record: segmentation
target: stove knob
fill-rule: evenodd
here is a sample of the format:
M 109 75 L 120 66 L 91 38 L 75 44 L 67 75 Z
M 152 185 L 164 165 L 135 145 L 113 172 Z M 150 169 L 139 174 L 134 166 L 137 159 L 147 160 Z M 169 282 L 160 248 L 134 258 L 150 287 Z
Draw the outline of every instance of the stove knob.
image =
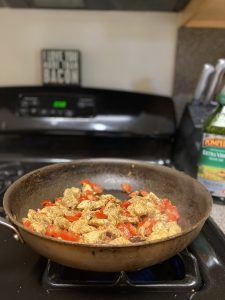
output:
M 56 114 L 56 110 L 55 109 L 51 109 L 50 112 L 50 116 L 55 116 Z
M 30 111 L 30 115 L 34 116 L 37 115 L 37 111 L 38 113 L 37 108 L 31 108 Z
M 27 116 L 29 111 L 27 108 L 22 108 L 20 109 L 19 110 L 19 115 L 22 116 Z
M 47 116 L 48 112 L 47 109 L 42 109 L 39 111 L 39 115 L 42 116 Z
M 64 112 L 64 116 L 67 117 L 72 117 L 73 115 L 73 111 L 71 110 L 67 110 Z

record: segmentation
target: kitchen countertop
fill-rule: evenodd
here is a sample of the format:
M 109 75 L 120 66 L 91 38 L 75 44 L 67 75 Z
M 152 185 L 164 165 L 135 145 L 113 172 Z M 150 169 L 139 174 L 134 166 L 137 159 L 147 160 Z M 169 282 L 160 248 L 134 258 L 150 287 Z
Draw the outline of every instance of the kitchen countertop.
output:
M 225 234 L 225 205 L 213 204 L 212 210 L 210 215 L 217 224 Z

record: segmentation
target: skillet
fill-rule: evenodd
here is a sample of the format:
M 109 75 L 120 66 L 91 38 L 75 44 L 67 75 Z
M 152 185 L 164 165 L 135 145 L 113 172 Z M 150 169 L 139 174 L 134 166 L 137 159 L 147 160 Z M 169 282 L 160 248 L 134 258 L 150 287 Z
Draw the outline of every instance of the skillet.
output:
M 64 163 L 47 166 L 28 173 L 14 182 L 5 193 L 3 201 L 3 206 L 8 219 L 0 218 L 0 223 L 14 229 L 22 240 L 34 250 L 40 254 L 54 261 L 67 266 L 85 270 L 110 272 L 135 270 L 159 263 L 178 253 L 188 246 L 197 236 L 209 215 L 212 205 L 212 199 L 210 193 L 199 183 L 194 179 L 183 173 L 170 168 L 139 161 L 138 160 L 108 159 L 88 159 L 78 160 L 68 163 Z M 130 183 L 134 190 L 142 189 L 153 192 L 159 197 L 168 198 L 176 205 L 181 217 L 179 223 L 183 232 L 167 238 L 148 242 L 142 242 L 125 245 L 115 245 L 83 244 L 56 239 L 38 234 L 29 230 L 21 224 L 22 218 L 26 216 L 29 208 L 36 209 L 40 207 L 41 200 L 46 198 L 53 199 L 62 195 L 65 188 L 80 185 L 80 180 L 87 178 L 103 186 L 103 193 L 111 193 L 122 198 L 121 183 L 126 182 Z

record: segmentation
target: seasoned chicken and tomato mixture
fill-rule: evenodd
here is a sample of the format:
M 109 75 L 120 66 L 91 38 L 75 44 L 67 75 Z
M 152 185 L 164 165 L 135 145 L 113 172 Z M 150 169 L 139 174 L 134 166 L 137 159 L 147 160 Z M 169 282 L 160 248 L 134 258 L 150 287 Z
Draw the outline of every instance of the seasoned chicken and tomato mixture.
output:
M 63 196 L 55 199 L 48 199 L 41 202 L 43 208 L 35 210 L 29 209 L 27 217 L 22 220 L 24 226 L 43 235 L 59 239 L 76 242 L 90 244 L 102 244 L 123 245 L 130 244 L 142 241 L 151 241 L 168 237 L 181 232 L 181 229 L 177 222 L 180 217 L 176 207 L 167 198 L 161 199 L 157 197 L 154 193 L 143 190 L 132 191 L 132 187 L 126 182 L 121 185 L 122 190 L 127 194 L 127 200 L 123 201 L 110 194 L 103 194 L 102 189 L 98 184 L 94 183 L 87 179 L 81 180 L 81 188 L 73 187 L 65 189 Z

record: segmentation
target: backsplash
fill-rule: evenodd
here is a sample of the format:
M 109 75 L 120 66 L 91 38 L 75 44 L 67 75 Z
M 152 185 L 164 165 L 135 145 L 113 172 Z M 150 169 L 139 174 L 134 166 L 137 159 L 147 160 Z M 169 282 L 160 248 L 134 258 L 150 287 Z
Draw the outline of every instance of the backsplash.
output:
M 146 92 L 171 96 L 172 94 L 178 21 L 178 14 L 172 13 L 140 12 L 69 11 L 63 10 L 27 10 L 23 9 L 17 10 L 2 8 L 0 12 L 0 34 L 1 38 L 0 57 L 0 86 L 19 85 L 41 85 L 41 63 L 40 59 L 41 49 L 52 48 L 70 49 L 75 48 L 81 50 L 82 64 L 82 86 L 111 88 Z

